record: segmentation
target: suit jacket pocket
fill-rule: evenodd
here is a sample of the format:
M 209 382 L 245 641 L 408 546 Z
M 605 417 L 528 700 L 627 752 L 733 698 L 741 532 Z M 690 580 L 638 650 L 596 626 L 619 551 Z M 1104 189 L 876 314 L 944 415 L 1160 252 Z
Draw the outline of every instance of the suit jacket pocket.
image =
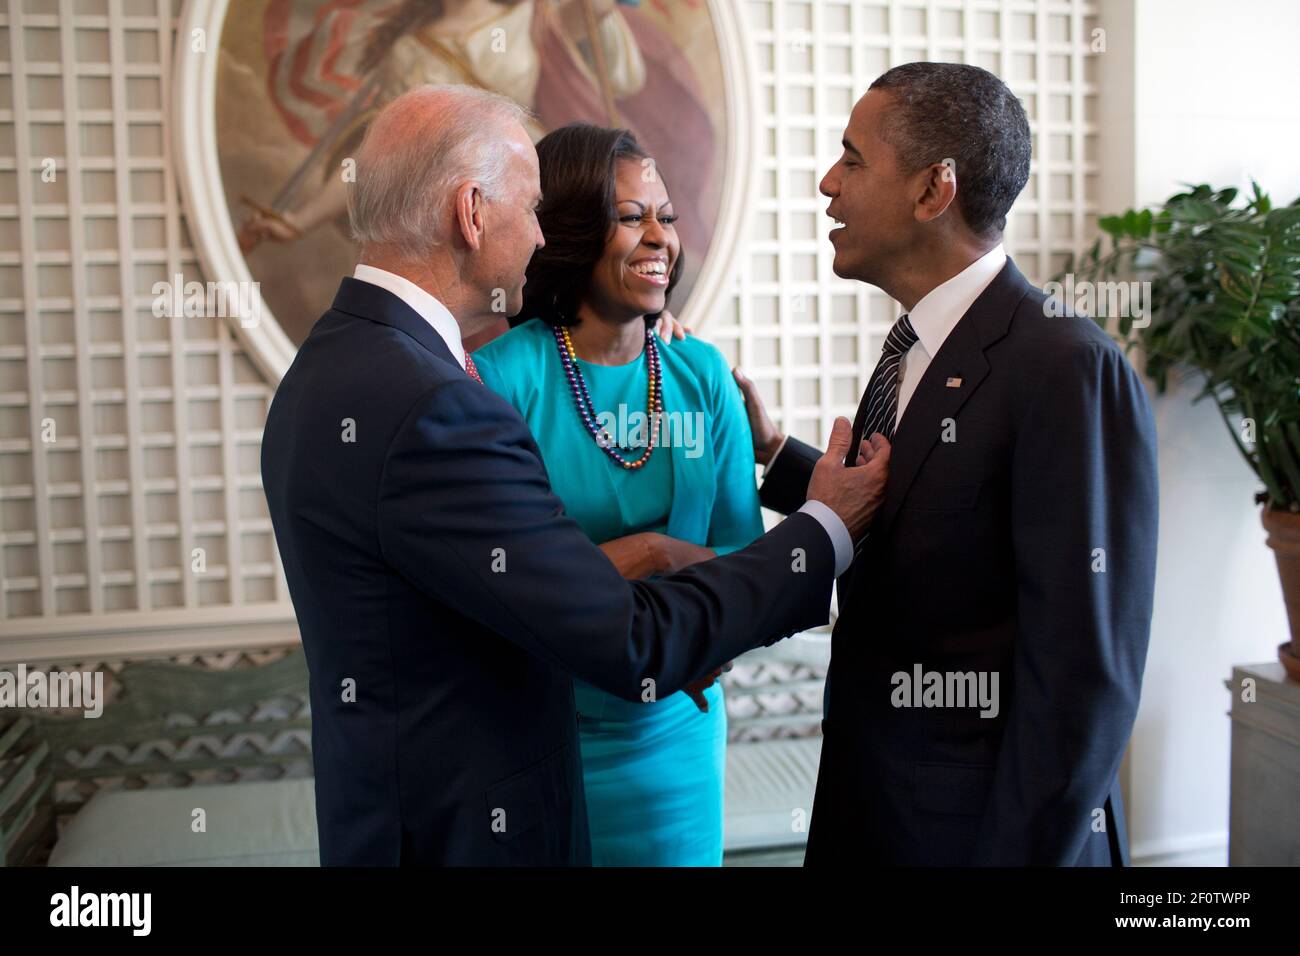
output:
M 978 816 L 984 813 L 993 780 L 992 766 L 937 763 L 915 763 L 914 767 L 913 786 L 913 802 L 917 810 L 937 814 Z
M 491 786 L 484 792 L 493 838 L 500 843 L 508 843 L 544 824 L 557 828 L 559 821 L 568 821 L 573 789 L 573 776 L 577 771 L 571 745 L 567 743 L 543 759 Z M 549 845 L 552 840 L 542 841 Z

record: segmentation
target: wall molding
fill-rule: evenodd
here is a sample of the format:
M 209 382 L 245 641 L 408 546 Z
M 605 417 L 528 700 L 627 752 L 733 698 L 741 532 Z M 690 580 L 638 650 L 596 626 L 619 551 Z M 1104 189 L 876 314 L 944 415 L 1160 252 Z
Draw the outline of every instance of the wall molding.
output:
M 267 647 L 300 642 L 292 605 L 264 605 L 260 606 L 161 610 L 148 612 L 128 612 L 107 616 L 80 615 L 52 620 L 34 620 L 7 627 L 0 643 L 0 664 L 162 657 L 176 654 Z

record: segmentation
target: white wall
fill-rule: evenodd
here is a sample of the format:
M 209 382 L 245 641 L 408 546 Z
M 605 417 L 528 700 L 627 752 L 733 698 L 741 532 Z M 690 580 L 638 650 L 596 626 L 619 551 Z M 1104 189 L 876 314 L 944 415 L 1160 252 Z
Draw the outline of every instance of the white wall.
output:
M 1196 389 L 1189 383 L 1156 400 L 1162 502 L 1155 614 L 1142 703 L 1130 753 L 1130 837 L 1137 862 L 1226 862 L 1229 750 L 1228 694 L 1223 683 L 1234 663 L 1272 661 L 1288 630 L 1272 553 L 1266 546 L 1253 494 L 1260 486 L 1234 447 L 1212 403 L 1189 404 Z M 1131 23 L 1134 66 L 1132 199 L 1138 206 L 1158 202 L 1188 181 L 1247 187 L 1252 175 L 1279 205 L 1300 194 L 1300 99 L 1300 61 L 1294 43 L 1300 32 L 1300 5 L 1291 0 L 1141 0 L 1102 7 L 1114 43 L 1131 39 L 1115 33 Z M 1122 119 L 1102 114 L 1102 123 Z

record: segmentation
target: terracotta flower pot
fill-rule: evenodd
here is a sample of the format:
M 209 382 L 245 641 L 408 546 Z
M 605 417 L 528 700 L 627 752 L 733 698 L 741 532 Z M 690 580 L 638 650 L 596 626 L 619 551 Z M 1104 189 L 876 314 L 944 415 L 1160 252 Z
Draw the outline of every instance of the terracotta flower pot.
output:
M 1300 681 L 1300 514 L 1265 508 L 1262 512 L 1262 523 L 1268 534 L 1267 543 L 1275 552 L 1292 639 L 1279 647 L 1279 657 L 1292 680 Z

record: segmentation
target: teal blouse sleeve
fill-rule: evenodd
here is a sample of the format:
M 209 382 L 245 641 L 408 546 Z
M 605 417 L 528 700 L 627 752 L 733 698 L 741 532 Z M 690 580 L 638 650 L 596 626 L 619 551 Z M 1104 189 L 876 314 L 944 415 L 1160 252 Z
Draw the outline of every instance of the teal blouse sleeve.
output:
M 722 354 L 714 346 L 706 345 L 707 359 L 705 371 L 713 407 L 712 411 L 714 456 L 717 471 L 716 494 L 709 525 L 708 545 L 720 556 L 746 547 L 764 533 L 757 488 L 751 433 L 741 393 Z

